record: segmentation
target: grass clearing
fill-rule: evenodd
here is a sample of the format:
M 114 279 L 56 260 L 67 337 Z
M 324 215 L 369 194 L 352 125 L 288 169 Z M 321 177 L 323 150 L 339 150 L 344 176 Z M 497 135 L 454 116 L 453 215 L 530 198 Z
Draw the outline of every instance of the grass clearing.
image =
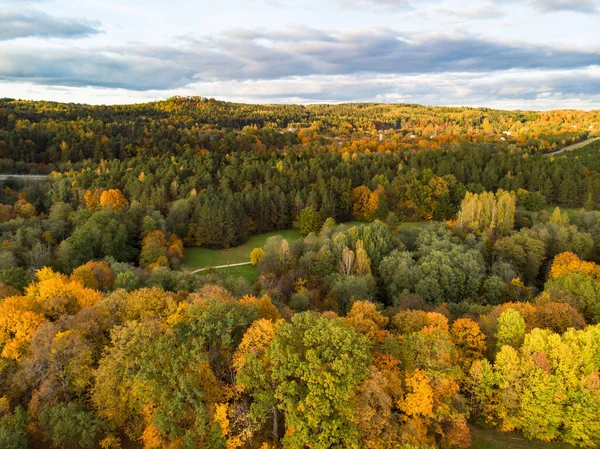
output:
M 513 432 L 502 432 L 491 429 L 481 429 L 470 425 L 470 431 L 472 439 L 472 444 L 471 449 L 571 449 L 571 447 L 563 444 L 555 443 L 547 443 L 540 440 L 529 440 L 520 434 Z
M 252 250 L 257 247 L 263 247 L 266 241 L 270 237 L 280 235 L 289 241 L 299 240 L 302 237 L 298 229 L 289 229 L 288 230 L 274 231 L 252 236 L 246 242 L 239 246 L 227 249 L 213 249 L 197 247 L 186 248 L 184 260 L 184 265 L 191 270 L 208 267 L 245 262 L 249 262 L 249 255 Z M 243 267 L 233 267 L 237 269 Z
M 185 255 L 183 263 L 185 267 L 191 270 L 237 263 L 248 262 L 250 253 L 254 248 L 263 247 L 267 239 L 274 236 L 281 236 L 289 241 L 294 241 L 302 238 L 300 231 L 296 229 L 289 229 L 269 232 L 252 236 L 246 242 L 239 246 L 227 249 L 214 249 L 198 247 L 189 247 L 185 249 Z M 258 273 L 256 267 L 249 265 L 221 268 L 215 270 L 216 274 L 223 278 L 231 277 L 242 277 L 250 281 L 256 280 Z M 414 234 L 432 222 L 406 222 L 401 224 L 400 231 Z M 358 221 L 352 221 L 341 224 L 348 228 L 354 226 L 359 226 L 365 223 Z M 198 274 L 207 274 L 207 272 L 202 272 Z

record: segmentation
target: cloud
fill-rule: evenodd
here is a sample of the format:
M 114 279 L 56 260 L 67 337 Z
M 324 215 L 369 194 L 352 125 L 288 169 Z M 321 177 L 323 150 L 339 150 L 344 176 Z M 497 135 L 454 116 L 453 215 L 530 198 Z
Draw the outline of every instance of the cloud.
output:
M 444 7 L 436 7 L 432 9 L 433 12 L 450 18 L 454 21 L 473 20 L 488 20 L 501 18 L 506 16 L 507 14 L 504 10 L 499 7 L 499 5 L 493 2 L 488 2 L 486 3 L 479 3 L 473 6 L 452 9 Z
M 465 106 L 482 106 L 506 109 L 519 109 L 540 110 L 561 108 L 584 109 L 600 109 L 600 65 L 576 70 L 512 70 L 500 72 L 416 74 L 408 75 L 382 74 L 325 75 L 297 76 L 272 80 L 241 80 L 196 82 L 182 89 L 135 91 L 89 87 L 46 87 L 23 83 L 8 84 L 0 82 L 0 96 L 65 101 L 84 101 L 97 104 L 128 103 L 151 101 L 176 95 L 198 95 L 239 102 L 266 103 L 311 103 L 361 101 L 393 103 L 399 102 L 432 105 Z
M 360 8 L 368 8 L 378 10 L 401 10 L 412 9 L 413 6 L 411 1 L 407 0 L 333 0 L 339 7 L 344 8 L 350 7 L 353 8 L 359 7 Z
M 85 49 L 56 44 L 41 51 L 30 43 L 14 44 L 0 44 L 0 80 L 29 82 L 46 85 L 63 86 L 90 86 L 128 89 L 137 91 L 177 89 L 199 82 L 209 82 L 288 79 L 295 77 L 355 75 L 376 78 L 381 75 L 405 76 L 409 75 L 451 73 L 483 73 L 511 70 L 565 70 L 600 64 L 599 51 L 558 48 L 525 44 L 506 44 L 470 36 L 452 36 L 437 34 L 402 35 L 390 30 L 330 33 L 305 27 L 292 27 L 283 31 L 236 29 L 208 38 L 181 42 L 177 45 L 143 45 L 137 44 Z
M 535 8 L 542 12 L 560 12 L 569 11 L 587 14 L 593 14 L 598 13 L 600 5 L 599 0 L 535 0 L 533 4 Z
M 97 24 L 95 23 L 73 19 L 67 19 L 57 18 L 38 11 L 14 11 L 0 11 L 0 41 L 29 37 L 52 38 L 77 38 L 90 36 L 100 32 Z

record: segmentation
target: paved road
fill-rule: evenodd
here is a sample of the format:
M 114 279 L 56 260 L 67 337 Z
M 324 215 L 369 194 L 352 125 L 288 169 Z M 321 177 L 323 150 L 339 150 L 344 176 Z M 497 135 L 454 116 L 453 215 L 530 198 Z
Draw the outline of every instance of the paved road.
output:
M 581 148 L 587 145 L 592 142 L 600 139 L 600 137 L 594 137 L 596 138 L 591 138 L 585 141 L 574 144 L 561 149 L 550 153 L 546 153 L 545 156 L 553 156 L 564 152 L 571 151 Z
M 0 181 L 5 181 L 9 179 L 19 179 L 42 180 L 47 179 L 50 177 L 47 175 L 42 175 L 22 174 L 0 174 Z
M 244 262 L 240 263 L 231 264 L 216 266 L 210 267 L 206 267 L 194 270 L 191 272 L 192 274 L 212 269 L 218 269 L 232 267 L 242 266 L 251 264 L 251 262 Z

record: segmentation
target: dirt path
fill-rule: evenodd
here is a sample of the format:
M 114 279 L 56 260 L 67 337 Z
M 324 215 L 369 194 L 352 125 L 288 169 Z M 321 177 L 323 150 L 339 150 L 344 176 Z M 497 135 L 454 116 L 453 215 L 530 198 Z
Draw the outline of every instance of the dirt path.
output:
M 596 138 L 591 138 L 585 141 L 581 142 L 568 146 L 556 151 L 545 154 L 545 156 L 553 156 L 564 152 L 571 151 L 581 148 L 589 144 L 590 143 L 600 139 L 600 137 L 594 137 Z
M 198 269 L 191 271 L 192 274 L 212 269 L 218 269 L 230 267 L 234 267 L 246 265 L 250 265 L 252 263 L 250 262 L 241 262 L 243 263 L 238 263 L 222 265 L 218 266 L 206 267 Z

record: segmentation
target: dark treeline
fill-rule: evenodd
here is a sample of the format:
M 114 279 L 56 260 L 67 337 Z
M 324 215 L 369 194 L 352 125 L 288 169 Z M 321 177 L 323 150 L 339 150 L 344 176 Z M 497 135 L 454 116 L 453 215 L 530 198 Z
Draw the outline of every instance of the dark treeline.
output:
M 83 169 L 54 174 L 46 185 L 37 181 L 25 187 L 7 186 L 0 194 L 3 205 L 0 227 L 5 249 L 15 257 L 6 257 L 17 265 L 38 268 L 50 262 L 56 268 L 67 272 L 90 259 L 111 256 L 123 261 L 137 261 L 146 233 L 153 231 L 175 236 L 187 245 L 226 248 L 244 242 L 250 235 L 292 226 L 304 210 L 316 212 L 315 229 L 329 216 L 338 222 L 352 220 L 447 220 L 455 215 L 466 192 L 475 192 L 522 189 L 539 195 L 537 204 L 524 207 L 534 211 L 548 203 L 564 206 L 594 208 L 600 200 L 595 193 L 600 191 L 600 175 L 587 170 L 579 161 L 566 158 L 553 160 L 542 156 L 511 155 L 483 145 L 463 144 L 444 150 L 429 150 L 410 155 L 399 153 L 338 153 L 290 150 L 285 154 L 274 152 L 261 155 L 245 152 L 226 154 L 190 150 L 178 156 L 167 155 L 151 158 L 138 156 L 121 161 L 116 159 Z M 119 240 L 110 236 L 118 230 Z

